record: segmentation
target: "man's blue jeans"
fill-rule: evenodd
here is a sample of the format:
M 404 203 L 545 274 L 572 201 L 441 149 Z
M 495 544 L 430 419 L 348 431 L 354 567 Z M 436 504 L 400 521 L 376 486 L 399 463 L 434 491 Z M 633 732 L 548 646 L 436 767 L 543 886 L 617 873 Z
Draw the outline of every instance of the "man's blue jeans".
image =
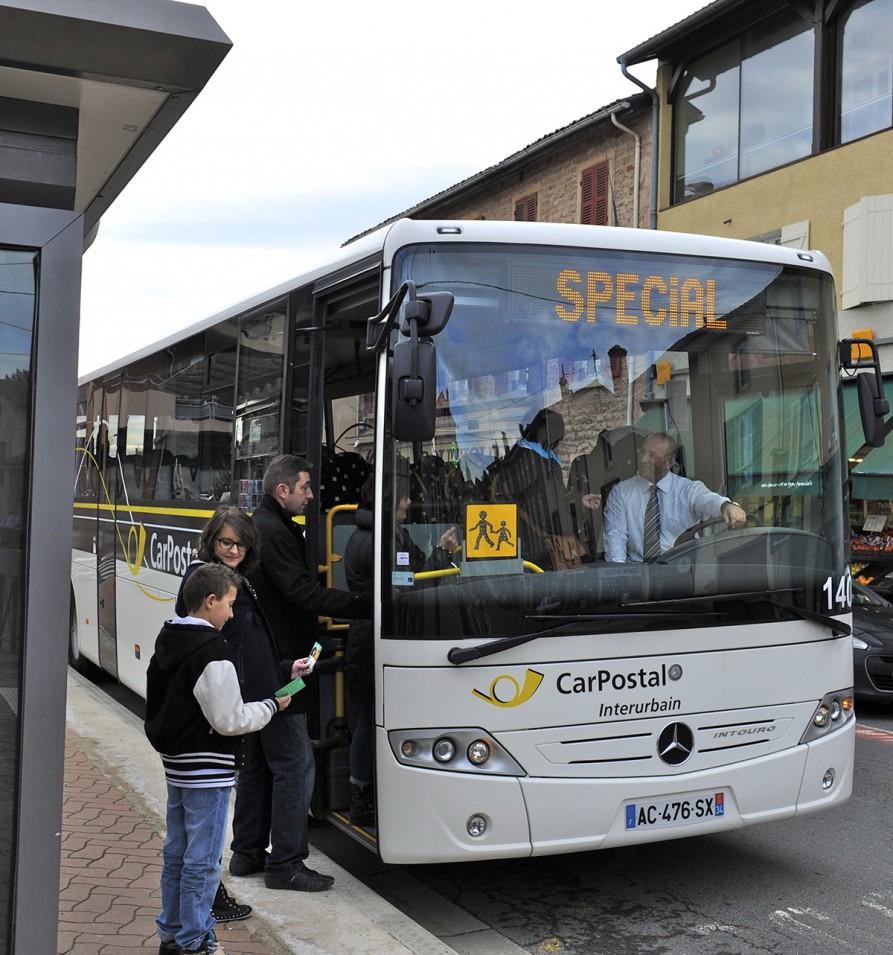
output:
M 268 875 L 287 876 L 307 857 L 309 851 L 307 837 L 308 816 L 315 776 L 315 761 L 304 714 L 278 716 L 259 732 L 243 737 L 244 763 L 238 774 L 233 826 L 232 853 L 265 864 Z M 268 843 L 271 847 L 269 858 L 264 856 Z
M 198 949 L 213 925 L 212 905 L 220 879 L 220 865 L 226 830 L 230 787 L 199 789 L 186 788 L 168 784 L 166 831 L 161 879 L 162 912 L 155 922 L 162 941 L 173 940 L 185 951 Z

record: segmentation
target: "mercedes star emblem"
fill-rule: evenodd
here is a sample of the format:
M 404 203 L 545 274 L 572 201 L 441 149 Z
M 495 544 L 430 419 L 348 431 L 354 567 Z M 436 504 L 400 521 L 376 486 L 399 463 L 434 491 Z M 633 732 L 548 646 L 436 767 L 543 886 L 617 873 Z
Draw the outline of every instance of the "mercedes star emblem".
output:
M 685 723 L 677 722 L 667 725 L 661 732 L 658 739 L 658 754 L 663 761 L 674 766 L 683 763 L 691 754 L 694 748 L 694 733 Z

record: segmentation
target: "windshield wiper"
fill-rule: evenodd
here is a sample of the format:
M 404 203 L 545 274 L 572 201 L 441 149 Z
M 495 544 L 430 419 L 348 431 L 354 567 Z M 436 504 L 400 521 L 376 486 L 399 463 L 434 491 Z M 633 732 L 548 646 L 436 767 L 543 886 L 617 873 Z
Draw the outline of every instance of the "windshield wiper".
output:
M 465 647 L 453 647 L 448 651 L 447 658 L 450 663 L 457 665 L 519 646 L 539 638 L 555 634 L 570 625 L 582 622 L 601 623 L 600 632 L 607 632 L 627 626 L 630 620 L 653 620 L 657 615 L 664 619 L 691 618 L 692 614 L 684 611 L 676 612 L 657 611 L 633 612 L 619 610 L 613 613 L 562 615 L 525 615 L 525 619 L 560 620 L 556 625 L 542 630 L 500 639 L 488 643 Z
M 791 605 L 784 604 L 768 599 L 766 601 L 769 605 L 786 611 L 801 619 L 813 622 L 827 626 L 834 635 L 849 636 L 853 633 L 851 626 L 832 616 L 820 613 Z
M 654 607 L 668 606 L 670 607 L 724 600 L 742 600 L 750 603 L 761 601 L 773 607 L 783 610 L 800 619 L 820 624 L 828 627 L 834 635 L 845 636 L 851 635 L 852 629 L 849 625 L 832 616 L 805 609 L 771 599 L 771 597 L 786 593 L 793 594 L 802 592 L 804 588 L 780 588 L 769 591 L 762 591 L 734 593 L 721 593 L 648 602 L 643 602 L 641 606 Z M 637 602 L 622 605 L 628 607 L 638 607 Z

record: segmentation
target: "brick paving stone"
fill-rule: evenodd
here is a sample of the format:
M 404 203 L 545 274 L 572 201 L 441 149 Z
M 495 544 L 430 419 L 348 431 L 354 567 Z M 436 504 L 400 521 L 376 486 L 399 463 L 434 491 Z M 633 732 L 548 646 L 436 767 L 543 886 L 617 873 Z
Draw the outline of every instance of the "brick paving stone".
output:
M 100 770 L 91 757 L 91 744 L 69 730 L 66 742 L 58 938 L 57 955 L 126 955 L 133 952 L 157 951 L 158 942 L 153 922 L 160 906 L 159 887 L 163 838 L 156 828 L 128 798 L 128 793 Z M 288 950 L 266 930 L 259 918 L 255 917 L 246 921 L 218 926 L 218 935 L 227 955 L 287 955 Z

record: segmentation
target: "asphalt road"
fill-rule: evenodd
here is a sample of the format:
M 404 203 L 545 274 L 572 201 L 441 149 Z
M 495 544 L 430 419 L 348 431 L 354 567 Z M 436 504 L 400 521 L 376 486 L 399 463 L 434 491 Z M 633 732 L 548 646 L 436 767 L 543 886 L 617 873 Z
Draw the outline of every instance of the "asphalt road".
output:
M 321 848 L 463 955 L 504 955 L 528 952 L 538 955 L 790 955 L 852 952 L 861 955 L 891 955 L 893 942 L 893 708 L 859 706 L 854 795 L 848 804 L 835 811 L 722 834 L 584 854 L 502 862 L 398 868 L 382 865 L 369 853 L 326 826 L 313 830 Z

